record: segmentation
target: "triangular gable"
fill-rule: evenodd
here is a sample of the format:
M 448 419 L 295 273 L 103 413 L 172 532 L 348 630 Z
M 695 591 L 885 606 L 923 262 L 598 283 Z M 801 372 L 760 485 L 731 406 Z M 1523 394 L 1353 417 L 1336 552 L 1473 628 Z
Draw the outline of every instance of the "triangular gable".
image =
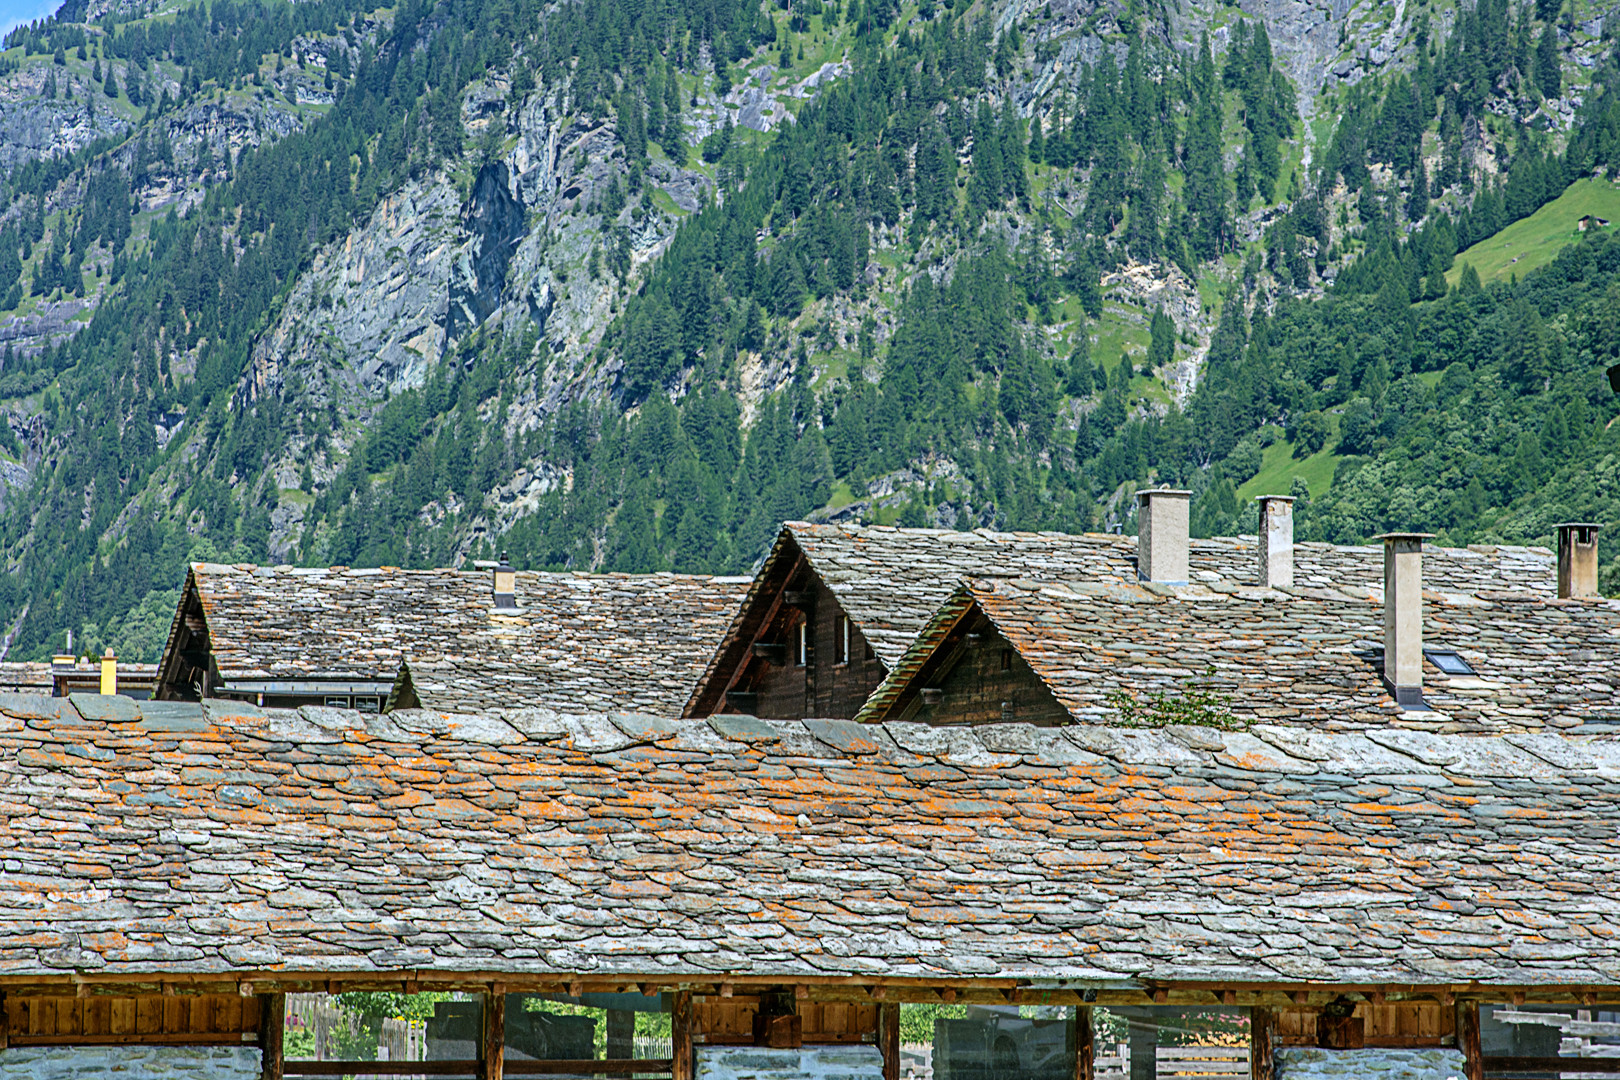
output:
M 393 687 L 387 697 L 382 711 L 386 713 L 401 709 L 416 709 L 422 707 L 419 696 L 416 690 L 410 666 L 408 661 L 402 661 Z
M 1050 723 L 1072 720 L 1069 710 L 1028 654 L 980 603 L 971 583 L 959 584 L 855 717 L 856 722 L 869 723 L 918 719 L 928 721 L 930 708 L 943 708 L 952 723 L 995 721 Z M 926 703 L 926 695 L 952 682 L 959 669 L 980 686 L 961 691 L 951 687 L 952 698 L 936 703 Z M 997 661 L 996 653 L 1011 649 L 1015 662 Z
M 186 578 L 159 664 L 152 697 L 161 700 L 194 700 L 199 696 L 190 689 L 194 683 L 193 672 L 201 667 L 205 681 L 209 676 L 209 632 L 206 610 L 202 602 L 197 579 L 197 564 L 188 565 Z
M 732 622 L 695 686 L 682 714 L 686 717 L 703 717 L 727 711 L 725 697 L 743 675 L 750 662 L 752 646 L 780 609 L 787 584 L 807 567 L 805 557 L 789 526 L 784 526 L 752 582 Z

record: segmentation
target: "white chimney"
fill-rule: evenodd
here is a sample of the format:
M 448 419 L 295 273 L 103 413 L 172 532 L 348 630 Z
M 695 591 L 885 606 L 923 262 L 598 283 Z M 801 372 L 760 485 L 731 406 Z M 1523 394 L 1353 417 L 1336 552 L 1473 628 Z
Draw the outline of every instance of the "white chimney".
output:
M 1378 538 L 1384 542 L 1384 678 L 1400 706 L 1422 708 L 1423 625 L 1422 620 L 1422 543 L 1434 535 L 1425 533 L 1387 533 Z
M 1293 584 L 1293 538 L 1292 497 L 1268 495 L 1258 497 L 1258 535 L 1259 581 L 1261 586 L 1272 588 L 1290 588 Z
M 1166 489 L 1139 490 L 1138 542 L 1138 578 L 1145 581 L 1178 584 L 1185 584 L 1189 579 L 1189 509 L 1190 491 Z
M 1594 523 L 1559 523 L 1557 527 L 1557 596 L 1562 598 L 1598 597 L 1598 570 L 1597 535 L 1601 525 Z
M 494 606 L 496 610 L 515 610 L 517 606 L 515 598 L 515 572 L 509 562 L 507 553 L 503 551 L 497 564 L 493 567 L 492 576 Z

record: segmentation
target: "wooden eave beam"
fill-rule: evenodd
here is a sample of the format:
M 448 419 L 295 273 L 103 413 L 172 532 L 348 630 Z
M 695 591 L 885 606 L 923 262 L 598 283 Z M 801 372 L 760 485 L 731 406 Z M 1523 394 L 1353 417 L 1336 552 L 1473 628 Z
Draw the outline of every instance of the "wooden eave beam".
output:
M 803 553 L 799 550 L 787 571 L 775 587 L 765 614 L 752 628 L 745 627 L 734 644 L 737 648 L 738 658 L 734 664 L 730 676 L 714 703 L 709 703 L 709 714 L 714 712 L 725 702 L 727 695 L 744 684 L 746 676 L 762 662 L 753 655 L 752 646 L 774 627 L 784 606 L 784 595 L 789 585 L 807 565 Z
M 1620 1004 L 1620 985 L 1341 984 L 1172 982 L 1140 987 L 1047 987 L 1027 985 L 1016 979 L 947 979 L 773 975 L 711 975 L 680 977 L 628 973 L 614 976 L 569 974 L 533 975 L 493 972 L 441 972 L 417 969 L 391 972 L 307 973 L 278 971 L 194 974 L 101 974 L 88 978 L 78 974 L 0 975 L 0 993 L 13 997 L 141 996 L 212 994 L 240 995 L 242 984 L 250 983 L 255 994 L 302 992 L 332 993 L 364 990 L 402 993 L 455 990 L 486 993 L 493 982 L 504 983 L 508 993 L 689 992 L 702 996 L 722 997 L 728 985 L 735 997 L 747 997 L 769 987 L 803 986 L 812 1001 L 871 1003 L 875 1001 L 939 1002 L 943 991 L 952 991 L 959 1003 L 1140 1005 L 1153 1003 L 1156 991 L 1170 1004 L 1260 1006 L 1282 1009 L 1317 1008 L 1342 995 L 1372 1000 L 1381 993 L 1384 1002 L 1509 1001 L 1522 992 L 1527 1003 L 1602 1006 Z
M 892 702 L 876 720 L 880 722 L 906 715 L 912 704 L 919 699 L 922 688 L 947 675 L 960 661 L 967 651 L 966 637 L 976 620 L 984 618 L 978 604 L 974 599 L 945 634 L 940 643 L 920 666 Z

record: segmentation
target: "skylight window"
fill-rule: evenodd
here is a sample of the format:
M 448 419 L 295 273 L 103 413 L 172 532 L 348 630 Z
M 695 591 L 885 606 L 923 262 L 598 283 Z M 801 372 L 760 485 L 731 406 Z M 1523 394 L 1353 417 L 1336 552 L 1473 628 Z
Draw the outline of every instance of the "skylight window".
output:
M 1425 656 L 1441 671 L 1449 675 L 1473 675 L 1477 673 L 1457 652 L 1451 650 L 1425 650 Z

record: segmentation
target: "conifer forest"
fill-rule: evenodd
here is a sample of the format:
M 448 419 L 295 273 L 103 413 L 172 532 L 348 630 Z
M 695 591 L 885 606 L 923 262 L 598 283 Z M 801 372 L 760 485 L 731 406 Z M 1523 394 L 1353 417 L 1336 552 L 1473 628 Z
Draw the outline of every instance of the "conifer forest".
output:
M 185 562 L 428 567 L 508 554 L 518 568 L 742 573 L 756 564 L 784 519 L 845 520 L 954 529 L 1135 530 L 1133 492 L 1162 484 L 1191 489 L 1194 536 L 1253 533 L 1256 494 L 1294 494 L 1298 538 L 1355 544 L 1390 529 L 1431 531 L 1440 543 L 1550 543 L 1556 521 L 1620 522 L 1620 231 L 1620 7 L 1598 0 L 398 0 L 70 0 L 0 43 L 0 626 L 9 659 L 45 658 L 64 644 L 152 661 L 167 635 Z M 1604 591 L 1620 591 L 1620 561 L 1608 560 Z

